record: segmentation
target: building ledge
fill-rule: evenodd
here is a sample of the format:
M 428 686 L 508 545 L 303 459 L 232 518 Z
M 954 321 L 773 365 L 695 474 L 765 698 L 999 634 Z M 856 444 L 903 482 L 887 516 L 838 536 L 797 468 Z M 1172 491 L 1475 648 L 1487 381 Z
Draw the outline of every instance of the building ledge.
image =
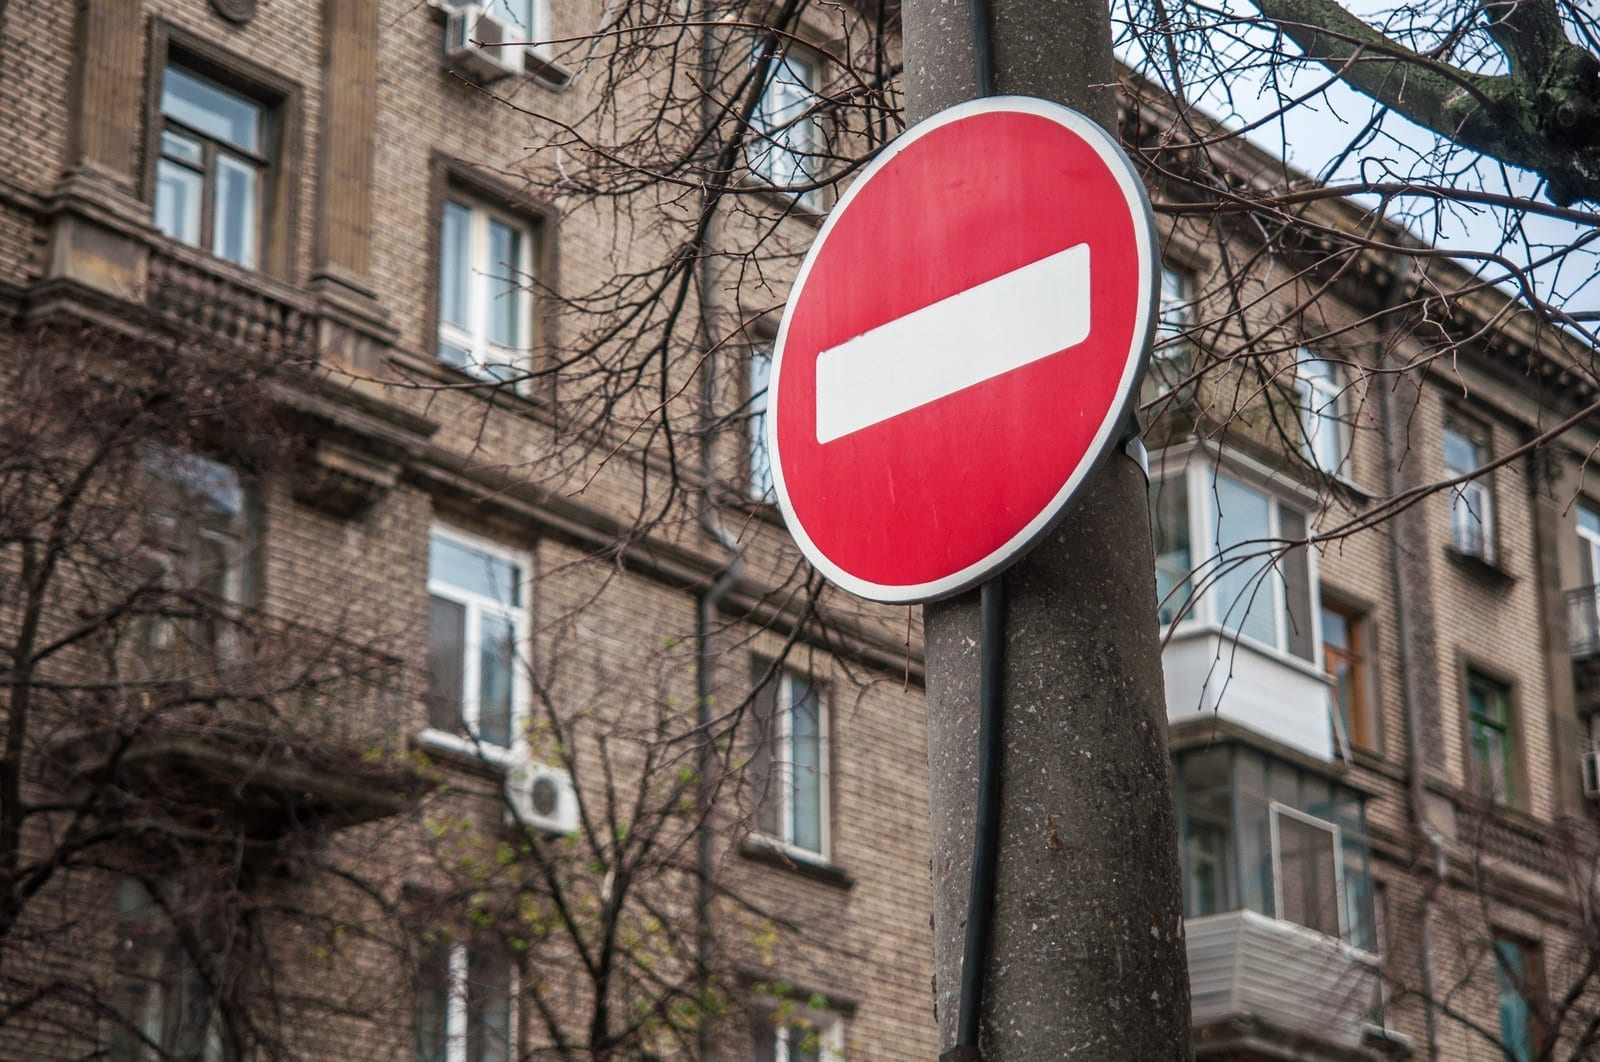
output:
M 1330 1043 L 1313 1036 L 1287 1030 L 1253 1017 L 1236 1017 L 1204 1025 L 1196 1025 L 1192 1032 L 1195 1057 L 1213 1062 L 1352 1062 L 1371 1062 L 1411 1059 L 1413 1052 L 1405 1039 L 1369 1026 L 1364 1030 L 1361 1044 L 1354 1047 Z
M 781 844 L 758 834 L 749 834 L 742 839 L 738 849 L 742 856 L 753 861 L 793 871 L 803 877 L 845 890 L 852 888 L 855 882 L 854 876 L 845 868 L 835 864 L 800 857 Z

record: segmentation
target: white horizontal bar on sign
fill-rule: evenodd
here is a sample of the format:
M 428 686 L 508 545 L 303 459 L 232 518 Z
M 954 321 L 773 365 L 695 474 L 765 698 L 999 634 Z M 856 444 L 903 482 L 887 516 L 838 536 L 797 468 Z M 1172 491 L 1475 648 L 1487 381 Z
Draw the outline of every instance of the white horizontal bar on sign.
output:
M 819 444 L 832 441 L 1038 361 L 1084 341 L 1090 332 L 1090 247 L 1083 242 L 917 310 L 822 352 L 816 361 L 816 431 Z

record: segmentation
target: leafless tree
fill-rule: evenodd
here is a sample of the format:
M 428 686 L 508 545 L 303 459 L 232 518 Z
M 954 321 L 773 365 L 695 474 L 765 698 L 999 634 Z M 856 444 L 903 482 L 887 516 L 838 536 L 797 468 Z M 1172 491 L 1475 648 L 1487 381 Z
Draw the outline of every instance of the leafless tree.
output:
M 322 845 L 329 831 L 396 811 L 374 782 L 399 796 L 418 787 L 383 736 L 394 729 L 380 707 L 402 692 L 407 676 L 376 633 L 339 632 L 252 602 L 254 507 L 261 504 L 258 486 L 287 468 L 294 442 L 274 389 L 306 371 L 300 353 L 181 340 L 153 323 L 138 329 L 39 327 L 10 336 L 0 406 L 0 632 L 4 730 L 0 745 L 0 1038 L 13 1050 L 53 1057 L 191 1058 L 295 1055 L 280 1016 L 312 1000 L 337 1010 L 340 993 L 300 994 L 285 972 L 307 937 L 324 937 L 382 889 Z M 273 883 L 320 875 L 327 906 L 314 911 Z
M 1318 423 L 1377 434 L 1403 417 L 1424 369 L 1488 347 L 1530 361 L 1541 383 L 1562 380 L 1545 430 L 1494 462 L 1516 462 L 1598 412 L 1591 253 L 1596 221 L 1600 29 L 1593 10 L 1564 0 L 1438 0 L 1375 13 L 1326 0 L 1256 0 L 1256 9 L 1188 0 L 1124 0 L 1112 6 L 1124 143 L 1144 171 L 1168 249 L 1209 265 L 1167 301 L 1144 413 L 1153 445 L 1192 436 L 1259 455 L 1320 490 L 1327 512 L 1315 537 L 1321 545 L 1367 530 L 1486 471 L 1468 468 L 1445 480 L 1393 475 L 1375 490 L 1350 492 L 1313 446 Z M 625 465 L 637 479 L 616 544 L 703 532 L 733 566 L 750 561 L 764 485 L 751 457 L 764 398 L 761 367 L 788 284 L 828 204 L 902 129 L 899 10 L 894 5 L 617 0 L 587 34 L 548 44 L 585 90 L 576 116 L 507 93 L 501 103 L 526 115 L 533 147 L 519 175 L 531 195 L 556 204 L 567 227 L 611 234 L 599 280 L 538 287 L 560 335 L 511 385 L 555 396 L 553 446 L 529 458 L 523 475 L 551 489 L 581 491 L 607 468 Z M 505 927 L 506 897 L 532 897 L 542 935 L 515 931 L 521 947 L 556 946 L 577 957 L 591 979 L 583 1016 L 536 998 L 558 1052 L 642 1050 L 651 1035 L 686 1044 L 713 1008 L 682 978 L 653 974 L 650 948 L 603 952 L 620 935 L 671 921 L 646 880 L 670 892 L 695 878 L 687 848 L 709 806 L 707 749 L 719 776 L 736 775 L 748 703 L 690 722 L 666 712 L 666 679 L 645 718 L 596 726 L 541 689 L 536 732 L 585 793 L 579 840 L 560 844 L 529 835 L 511 844 L 495 874 L 506 886 L 494 924 Z M 820 639 L 837 623 L 871 622 L 799 565 L 767 559 L 768 600 L 803 616 Z M 1312 544 L 1307 534 L 1247 545 L 1229 563 L 1265 571 Z M 1305 350 L 1332 366 L 1332 391 L 1308 409 Z M 688 935 L 669 941 L 684 973 Z M 719 618 L 712 638 L 746 626 Z

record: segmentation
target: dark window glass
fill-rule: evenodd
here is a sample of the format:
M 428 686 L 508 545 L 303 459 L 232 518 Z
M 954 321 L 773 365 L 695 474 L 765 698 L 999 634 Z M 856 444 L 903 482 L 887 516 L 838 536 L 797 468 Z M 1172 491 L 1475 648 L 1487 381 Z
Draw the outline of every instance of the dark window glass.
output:
M 435 596 L 430 598 L 428 707 L 430 727 L 453 733 L 460 729 L 462 721 L 462 697 L 464 669 L 466 608 L 462 605 Z
M 1474 782 L 1479 794 L 1498 804 L 1508 807 L 1516 806 L 1514 767 L 1514 753 L 1509 688 L 1504 684 L 1477 673 L 1469 673 L 1468 680 L 1469 735 Z

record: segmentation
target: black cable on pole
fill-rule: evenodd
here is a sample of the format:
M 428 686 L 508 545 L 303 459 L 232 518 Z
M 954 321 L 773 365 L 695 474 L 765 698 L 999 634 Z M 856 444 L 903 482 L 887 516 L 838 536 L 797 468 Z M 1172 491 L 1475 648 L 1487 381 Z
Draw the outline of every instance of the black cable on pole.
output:
M 990 941 L 999 832 L 999 808 L 1002 747 L 1002 673 L 1004 653 L 1004 604 L 1001 574 L 982 584 L 980 604 L 981 609 L 978 755 L 978 785 L 968 913 L 961 974 L 956 1044 L 945 1056 L 946 1062 L 963 1062 L 980 1059 L 979 1043 L 983 981 Z
M 978 785 L 968 911 L 961 972 L 955 1045 L 941 1057 L 941 1062 L 979 1062 L 983 980 L 989 949 L 999 834 L 999 809 L 1002 739 L 1001 683 L 1004 652 L 1003 575 L 994 575 L 981 586 L 980 678 L 979 682 Z M 993 64 L 987 0 L 969 0 L 976 91 L 979 98 L 993 95 Z
M 977 94 L 980 98 L 993 95 L 992 52 L 989 28 L 989 16 L 987 0 L 969 0 L 969 14 L 973 39 L 974 71 Z

